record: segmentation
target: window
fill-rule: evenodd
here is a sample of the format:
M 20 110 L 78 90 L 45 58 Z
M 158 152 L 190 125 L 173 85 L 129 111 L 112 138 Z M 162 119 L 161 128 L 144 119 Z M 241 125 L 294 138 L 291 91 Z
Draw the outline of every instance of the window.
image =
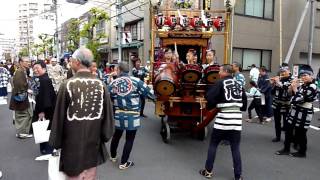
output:
M 256 17 L 266 19 L 273 19 L 274 17 L 274 0 L 237 0 L 237 3 L 235 7 L 235 13 L 238 15 L 242 15 Z
M 138 38 L 138 33 L 137 28 L 138 30 L 137 26 L 138 24 L 137 23 L 132 25 L 131 26 L 131 30 L 132 40 L 137 40 Z
M 97 36 L 99 34 L 105 34 L 105 20 L 100 20 L 96 27 L 96 32 Z
M 233 48 L 233 60 L 231 61 L 236 61 L 242 64 L 242 69 L 245 70 L 249 70 L 251 65 L 254 64 L 258 67 L 264 66 L 269 70 L 271 69 L 271 65 L 272 51 L 270 50 L 265 50 L 251 49 L 237 48 Z
M 320 9 L 317 8 L 316 10 L 316 14 L 314 19 L 315 23 L 315 28 L 316 28 L 320 29 Z

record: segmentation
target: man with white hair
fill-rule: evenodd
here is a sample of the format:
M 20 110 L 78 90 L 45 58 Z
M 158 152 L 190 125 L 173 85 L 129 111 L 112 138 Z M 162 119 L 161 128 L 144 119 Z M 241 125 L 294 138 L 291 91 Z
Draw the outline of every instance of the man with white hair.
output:
M 91 65 L 93 58 L 92 52 L 86 48 L 80 48 L 75 51 L 71 59 L 71 68 L 76 72 L 73 77 L 62 83 L 58 92 L 57 101 L 51 128 L 51 132 L 49 144 L 56 149 L 61 149 L 60 166 L 60 170 L 64 172 L 70 179 L 96 179 L 97 165 L 104 163 L 107 157 L 105 143 L 112 137 L 114 130 L 113 110 L 108 89 L 102 81 L 93 76 L 89 69 Z
M 56 58 L 51 58 L 50 62 L 52 63 L 47 66 L 47 71 L 50 79 L 52 79 L 55 90 L 56 91 L 58 91 L 59 87 L 61 83 L 65 77 L 64 76 L 64 70 L 61 65 L 58 64 Z

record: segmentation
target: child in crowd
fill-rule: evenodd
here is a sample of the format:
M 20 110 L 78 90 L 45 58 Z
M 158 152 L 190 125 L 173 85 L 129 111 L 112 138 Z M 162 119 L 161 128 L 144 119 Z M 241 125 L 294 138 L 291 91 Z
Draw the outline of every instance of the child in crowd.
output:
M 257 87 L 257 85 L 255 81 L 250 81 L 249 86 L 250 84 L 250 89 L 249 94 L 247 91 L 247 96 L 250 97 L 254 98 L 253 99 L 248 109 L 248 116 L 249 118 L 245 121 L 250 122 L 252 122 L 252 114 L 251 112 L 254 108 L 256 112 L 260 121 L 260 123 L 263 123 L 263 118 L 261 110 L 261 94 Z

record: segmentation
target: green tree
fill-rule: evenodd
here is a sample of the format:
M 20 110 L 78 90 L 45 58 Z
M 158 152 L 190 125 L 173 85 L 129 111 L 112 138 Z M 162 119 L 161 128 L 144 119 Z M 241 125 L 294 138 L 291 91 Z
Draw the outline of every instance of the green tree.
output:
M 27 47 L 23 47 L 25 48 L 20 49 L 19 54 L 18 52 L 19 57 L 25 57 L 29 56 L 28 52 L 28 48 Z
M 78 19 L 72 19 L 68 25 L 67 24 L 68 29 L 67 38 L 67 47 L 68 51 L 72 52 L 73 53 L 79 46 L 80 38 L 79 25 L 80 23 Z
M 110 20 L 110 19 L 107 13 L 103 10 L 97 8 L 93 8 L 89 10 L 90 14 L 90 17 L 88 22 L 83 25 L 83 29 L 80 32 L 80 37 L 85 38 L 87 38 L 88 42 L 86 46 L 87 48 L 91 50 L 94 56 L 95 61 L 99 64 L 101 60 L 101 57 L 97 49 L 99 48 L 100 44 L 100 39 L 106 37 L 106 35 L 102 33 L 97 33 L 95 34 L 94 30 L 96 26 L 101 22 L 99 21 L 106 21 Z
M 43 50 L 44 57 L 51 56 L 53 55 L 53 45 L 54 47 L 53 41 L 53 37 L 47 34 L 41 34 L 37 37 L 42 41 L 38 44 Z
M 31 54 L 37 57 L 37 59 L 39 55 L 44 53 L 44 49 L 42 48 L 40 44 L 32 44 L 31 49 Z

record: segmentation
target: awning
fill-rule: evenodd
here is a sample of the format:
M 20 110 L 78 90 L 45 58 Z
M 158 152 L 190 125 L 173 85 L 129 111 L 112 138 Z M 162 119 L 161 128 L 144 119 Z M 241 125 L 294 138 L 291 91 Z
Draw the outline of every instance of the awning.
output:
M 144 45 L 144 43 L 140 41 L 133 41 L 133 42 L 126 44 L 122 44 L 122 48 L 139 48 Z M 118 45 L 115 45 L 115 46 L 111 48 L 113 50 L 118 49 Z

